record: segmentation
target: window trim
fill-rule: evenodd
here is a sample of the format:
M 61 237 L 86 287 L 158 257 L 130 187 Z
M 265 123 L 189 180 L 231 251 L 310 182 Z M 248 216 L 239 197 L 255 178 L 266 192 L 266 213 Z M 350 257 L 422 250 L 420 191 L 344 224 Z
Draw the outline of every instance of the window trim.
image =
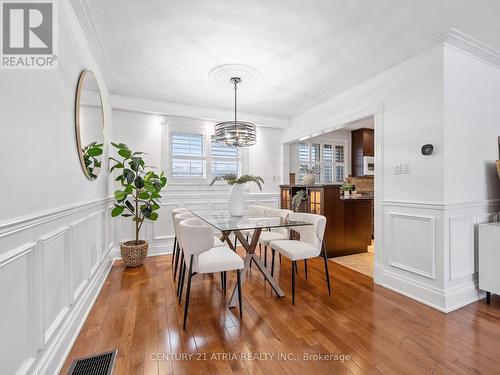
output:
M 297 165 L 296 174 L 299 183 L 303 182 L 300 177 L 300 169 L 302 161 L 300 159 L 300 144 L 308 144 L 309 153 L 308 151 L 309 160 L 307 165 L 311 166 L 314 165 L 319 165 L 320 171 L 320 180 L 315 183 L 334 184 L 342 183 L 342 181 L 336 181 L 335 178 L 336 173 L 335 170 L 337 166 L 344 166 L 344 178 L 346 178 L 348 174 L 347 166 L 348 162 L 347 154 L 348 150 L 348 141 L 340 139 L 333 139 L 330 141 L 323 140 L 319 141 L 313 141 L 309 140 L 298 142 L 296 149 L 296 161 Z M 342 146 L 344 149 L 344 163 L 335 162 L 335 146 Z M 312 160 L 312 144 L 320 144 L 320 159 L 319 163 Z M 324 162 L 324 145 L 332 145 L 332 155 L 333 159 L 332 162 Z M 325 165 L 332 165 L 332 178 L 335 179 L 331 182 L 324 182 L 324 169 Z
M 214 134 L 214 124 L 205 125 L 205 126 L 194 124 L 190 126 L 184 123 L 179 125 L 168 123 L 162 123 L 162 141 L 160 149 L 161 155 L 161 162 L 162 168 L 165 172 L 168 179 L 168 183 L 173 185 L 178 184 L 195 184 L 208 185 L 212 180 L 212 160 L 211 149 L 212 137 Z M 181 133 L 203 134 L 203 166 L 204 170 L 203 177 L 190 176 L 180 177 L 172 176 L 172 148 L 171 135 L 176 132 Z M 248 173 L 248 152 L 247 148 L 239 148 L 238 153 L 238 175 Z M 193 157 L 185 156 L 185 160 L 192 159 L 199 160 L 199 157 Z M 224 158 L 216 158 L 219 160 L 224 160 Z M 192 121 L 196 123 L 197 120 Z
M 170 147 L 169 163 L 170 171 L 170 177 L 177 179 L 201 179 L 205 178 L 206 174 L 206 151 L 204 135 L 199 132 L 187 131 L 171 131 L 168 135 L 169 139 L 169 143 L 172 147 L 173 143 L 174 135 L 179 134 L 184 134 L 188 136 L 194 136 L 196 137 L 201 136 L 201 156 L 195 155 L 179 155 L 174 158 L 178 160 L 193 161 L 201 161 L 202 174 L 200 178 L 200 176 L 173 176 L 173 165 L 174 157 L 172 148 Z

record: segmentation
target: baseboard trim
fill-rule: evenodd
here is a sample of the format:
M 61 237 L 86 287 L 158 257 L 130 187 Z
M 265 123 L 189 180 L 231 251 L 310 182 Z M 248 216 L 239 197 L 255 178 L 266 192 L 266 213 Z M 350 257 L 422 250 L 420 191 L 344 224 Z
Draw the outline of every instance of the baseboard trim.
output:
M 65 321 L 57 334 L 53 339 L 51 344 L 46 348 L 41 356 L 35 362 L 30 373 L 38 375 L 51 375 L 59 373 L 72 347 L 98 296 L 111 269 L 113 262 L 113 251 L 110 251 L 99 267 L 94 276 L 88 283 L 85 289 L 76 304 L 72 306 Z
M 443 290 L 417 282 L 395 273 L 384 269 L 376 263 L 375 268 L 382 268 L 380 272 L 383 276 L 381 282 L 376 282 L 384 287 L 444 313 L 448 313 L 463 307 L 469 304 L 476 302 L 484 297 L 484 293 L 477 288 L 477 284 L 472 281 L 446 290 Z
M 446 312 L 444 301 L 444 294 L 437 289 L 419 283 L 384 269 L 382 272 L 383 274 L 383 279 L 381 285 L 386 288 L 403 295 L 418 302 L 426 305 L 444 313 Z

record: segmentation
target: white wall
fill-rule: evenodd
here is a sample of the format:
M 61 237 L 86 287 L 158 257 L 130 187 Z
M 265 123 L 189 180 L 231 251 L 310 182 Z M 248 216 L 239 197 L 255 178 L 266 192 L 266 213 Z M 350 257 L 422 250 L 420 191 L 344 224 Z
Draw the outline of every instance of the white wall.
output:
M 263 193 L 279 193 L 279 186 L 281 182 L 281 145 L 282 129 L 273 128 L 257 127 L 257 143 L 253 146 L 249 147 L 248 152 L 249 170 L 249 174 L 262 176 L 264 180 Z M 250 191 L 254 193 L 260 192 L 255 184 L 250 184 Z
M 450 311 L 480 298 L 475 281 L 473 251 L 477 240 L 474 227 L 477 222 L 493 220 L 500 208 L 490 200 L 498 197 L 497 188 L 491 183 L 494 179 L 491 163 L 497 156 L 495 126 L 498 99 L 496 67 L 471 67 L 471 61 L 459 60 L 442 44 L 428 46 L 409 55 L 407 59 L 384 70 L 372 78 L 294 118 L 284 137 L 284 141 L 291 141 L 347 123 L 359 117 L 375 113 L 376 167 L 375 179 L 376 239 L 375 281 L 385 286 L 443 311 Z M 427 143 L 434 144 L 436 152 L 427 158 L 420 154 L 420 146 Z M 410 162 L 410 174 L 395 175 L 395 166 L 403 162 Z M 471 139 L 478 144 L 471 147 L 475 156 L 466 161 L 465 147 Z M 463 95 L 468 89 L 471 94 Z
M 500 134 L 500 68 L 480 60 L 455 48 L 446 47 L 444 51 L 445 63 L 445 73 L 444 77 L 445 87 L 445 130 L 446 146 L 444 151 L 446 164 L 445 173 L 445 198 L 448 203 L 468 201 L 476 201 L 496 199 L 500 198 L 500 184 L 496 170 L 495 160 L 500 159 L 497 138 Z
M 116 142 L 121 142 L 125 143 L 135 150 L 147 152 L 146 159 L 147 163 L 159 167 L 166 171 L 168 164 L 168 153 L 166 148 L 168 127 L 187 130 L 202 130 L 209 134 L 213 133 L 214 121 L 175 116 L 162 115 L 117 109 L 113 111 L 114 132 L 112 138 Z M 154 223 L 148 222 L 145 226 L 142 236 L 150 242 L 150 255 L 171 252 L 172 248 L 174 235 L 171 214 L 171 209 L 179 207 L 185 207 L 199 211 L 209 212 L 228 209 L 230 187 L 222 182 L 209 187 L 210 180 L 192 182 L 188 180 L 176 181 L 170 179 L 161 199 L 160 219 Z M 253 184 L 248 184 L 245 190 L 245 200 L 247 205 L 254 204 L 261 204 L 272 207 L 279 207 L 279 187 L 282 163 L 281 158 L 281 129 L 273 128 L 257 127 L 257 144 L 243 150 L 245 154 L 244 173 L 256 174 L 262 176 L 265 181 L 262 192 Z M 115 230 L 115 236 L 117 242 L 129 240 L 133 234 L 131 221 L 124 218 L 118 218 Z
M 445 146 L 444 191 L 446 204 L 445 251 L 445 274 L 444 281 L 446 290 L 459 291 L 469 287 L 472 296 L 477 286 L 478 238 L 477 224 L 497 220 L 495 213 L 500 211 L 500 182 L 496 171 L 495 160 L 500 158 L 497 138 L 500 134 L 500 68 L 452 46 L 446 46 L 444 50 L 444 114 Z
M 59 1 L 59 67 L 55 70 L 0 70 L 0 153 L 2 158 L 0 193 L 0 278 L 2 306 L 0 313 L 0 374 L 55 374 L 97 293 L 111 264 L 112 232 L 108 206 L 109 182 L 105 167 L 96 181 L 89 181 L 85 176 L 80 165 L 75 139 L 75 98 L 78 79 L 82 69 L 93 69 L 102 88 L 108 137 L 111 130 L 111 114 L 108 95 L 95 61 L 68 2 Z

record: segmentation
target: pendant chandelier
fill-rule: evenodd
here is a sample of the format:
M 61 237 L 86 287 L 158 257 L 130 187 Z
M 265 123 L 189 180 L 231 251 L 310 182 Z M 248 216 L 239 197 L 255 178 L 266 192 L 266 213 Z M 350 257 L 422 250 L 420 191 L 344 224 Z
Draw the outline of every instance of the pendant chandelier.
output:
M 234 84 L 234 121 L 228 121 L 219 123 L 215 125 L 215 138 L 217 142 L 222 142 L 229 146 L 241 147 L 245 147 L 253 145 L 256 143 L 256 128 L 255 124 L 249 122 L 239 121 L 237 119 L 237 85 L 241 82 L 241 78 L 237 77 L 231 77 L 230 82 Z

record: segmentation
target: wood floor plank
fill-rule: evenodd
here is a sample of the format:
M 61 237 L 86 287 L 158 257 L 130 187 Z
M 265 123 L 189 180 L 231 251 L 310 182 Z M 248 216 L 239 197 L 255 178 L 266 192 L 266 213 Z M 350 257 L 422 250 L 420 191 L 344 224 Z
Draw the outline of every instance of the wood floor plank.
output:
M 316 374 L 500 374 L 500 297 L 494 296 L 489 307 L 482 300 L 449 314 L 444 314 L 377 285 L 368 277 L 334 263 L 329 264 L 333 295 L 328 295 L 325 280 L 323 259 L 308 261 L 309 276 L 306 281 L 300 262 L 296 290 L 296 305 L 291 305 L 291 263 L 286 259 L 276 264 L 275 275 L 285 293 L 284 299 L 277 297 L 256 268 L 252 269 L 246 277 L 243 290 L 244 316 L 240 321 L 238 308 L 228 308 L 228 301 L 236 280 L 234 273 L 229 272 L 227 278 L 227 296 L 222 293 L 219 275 L 195 275 L 193 279 L 187 331 L 182 329 L 184 303 L 178 304 L 173 280 L 170 255 L 147 258 L 143 267 L 127 270 L 121 261 L 116 261 L 60 372 L 65 375 L 72 359 L 118 348 L 115 374 L 163 375 L 168 374 L 283 374 L 297 375 Z M 275 356 L 270 361 L 265 355 Z

